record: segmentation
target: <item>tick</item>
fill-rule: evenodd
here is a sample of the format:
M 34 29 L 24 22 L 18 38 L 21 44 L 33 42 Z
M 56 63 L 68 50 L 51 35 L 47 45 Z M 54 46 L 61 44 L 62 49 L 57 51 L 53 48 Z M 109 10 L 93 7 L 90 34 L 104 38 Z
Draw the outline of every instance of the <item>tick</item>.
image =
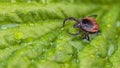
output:
M 63 28 L 65 25 L 66 21 L 71 20 L 75 21 L 76 22 L 73 26 L 73 28 L 77 28 L 80 30 L 78 32 L 74 34 L 69 32 L 68 33 L 68 34 L 73 35 L 79 35 L 82 31 L 84 35 L 84 37 L 83 38 L 88 40 L 89 41 L 90 40 L 89 35 L 91 33 L 97 33 L 98 35 L 99 31 L 99 26 L 95 19 L 97 16 L 98 15 L 90 15 L 92 16 L 84 17 L 81 19 L 80 20 L 73 17 L 66 18 L 63 22 Z

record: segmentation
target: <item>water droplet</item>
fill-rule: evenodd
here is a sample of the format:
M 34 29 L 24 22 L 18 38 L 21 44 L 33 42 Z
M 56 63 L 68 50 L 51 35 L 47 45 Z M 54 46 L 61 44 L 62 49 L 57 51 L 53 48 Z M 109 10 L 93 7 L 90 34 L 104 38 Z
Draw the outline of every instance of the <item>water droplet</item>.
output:
M 50 42 L 50 44 L 52 47 L 54 43 L 52 42 Z
M 64 30 L 64 28 L 61 28 L 61 30 Z
M 18 24 L 5 24 L 0 26 L 2 30 L 3 29 L 7 29 L 10 28 L 17 27 L 20 25 Z
M 31 23 L 28 25 L 33 26 L 36 24 Z
M 7 27 L 3 26 L 1 26 L 1 29 L 7 29 Z
M 118 20 L 116 24 L 117 26 L 118 28 L 120 26 L 120 22 Z
M 47 49 L 44 49 L 41 51 L 46 52 L 47 52 Z
M 76 62 L 79 63 L 79 60 L 77 58 Z
M 116 35 L 115 37 L 118 38 L 120 36 Z
M 18 40 L 23 38 L 23 33 L 21 32 L 15 32 L 14 37 L 15 39 L 19 39 Z
M 28 0 L 28 3 L 32 2 L 30 1 L 32 0 Z
M 68 56 L 73 57 L 75 57 L 71 54 Z
M 45 52 L 45 49 L 42 49 L 43 52 Z
M 108 56 L 110 56 L 114 53 L 115 47 L 114 49 L 114 45 L 111 45 L 109 48 L 108 52 Z

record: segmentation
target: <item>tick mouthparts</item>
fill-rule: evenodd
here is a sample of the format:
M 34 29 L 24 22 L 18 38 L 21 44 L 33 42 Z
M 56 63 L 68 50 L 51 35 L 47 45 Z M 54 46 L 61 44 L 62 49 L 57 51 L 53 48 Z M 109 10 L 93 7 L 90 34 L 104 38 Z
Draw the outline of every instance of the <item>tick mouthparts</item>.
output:
M 77 23 L 73 25 L 73 28 L 79 28 L 81 24 L 79 23 Z
M 75 24 L 74 23 L 73 28 L 78 28 L 78 26 L 79 25 Z

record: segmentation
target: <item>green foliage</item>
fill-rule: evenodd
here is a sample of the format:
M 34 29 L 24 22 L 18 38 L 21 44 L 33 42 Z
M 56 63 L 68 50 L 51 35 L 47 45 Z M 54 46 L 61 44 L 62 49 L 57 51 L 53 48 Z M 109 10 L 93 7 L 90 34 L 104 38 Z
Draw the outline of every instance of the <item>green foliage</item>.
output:
M 99 0 L 101 1 L 95 0 L 0 0 L 0 68 L 119 68 L 120 66 L 119 54 L 120 52 L 120 40 L 119 36 L 120 32 L 120 20 L 119 13 L 120 15 L 119 5 L 119 1 L 115 0 Z M 91 37 L 91 41 L 87 42 L 80 37 L 83 35 L 73 36 L 72 36 L 66 33 L 67 29 L 73 32 L 77 31 L 72 29 L 73 22 L 67 21 L 70 23 L 67 23 L 65 28 L 61 28 L 63 20 L 68 17 L 74 17 L 79 19 L 84 16 L 88 16 L 92 14 L 97 14 L 98 16 L 96 19 L 99 25 L 101 32 L 100 34 L 95 36 L 91 34 L 90 37 Z

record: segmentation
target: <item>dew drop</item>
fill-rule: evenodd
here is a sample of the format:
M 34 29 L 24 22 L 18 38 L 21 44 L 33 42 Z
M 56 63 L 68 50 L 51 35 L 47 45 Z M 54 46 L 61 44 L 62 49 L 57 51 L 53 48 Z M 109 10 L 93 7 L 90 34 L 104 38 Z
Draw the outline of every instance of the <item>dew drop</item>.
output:
M 64 28 L 61 28 L 61 30 L 64 30 Z

